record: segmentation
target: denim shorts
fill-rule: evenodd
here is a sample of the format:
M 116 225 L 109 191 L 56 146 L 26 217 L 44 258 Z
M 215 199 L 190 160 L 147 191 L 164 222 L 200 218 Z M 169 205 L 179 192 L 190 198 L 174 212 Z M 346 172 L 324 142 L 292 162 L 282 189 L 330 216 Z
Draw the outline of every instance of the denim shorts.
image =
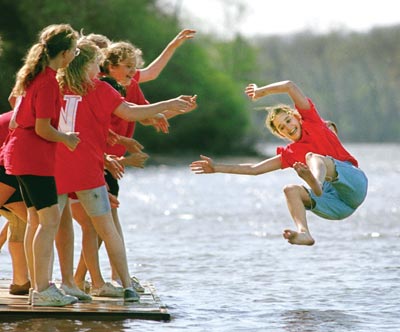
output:
M 111 207 L 106 186 L 103 186 L 92 189 L 77 191 L 76 194 L 79 200 L 86 212 L 90 217 L 94 217 L 103 215 L 111 212 Z
M 338 176 L 333 182 L 325 181 L 323 184 L 323 192 L 321 196 L 317 196 L 309 189 L 307 189 L 313 204 L 309 210 L 323 218 L 333 220 L 341 220 L 351 215 L 361 204 L 364 200 L 367 194 L 368 180 L 364 172 L 360 169 L 356 167 L 349 162 L 344 162 L 333 159 Z

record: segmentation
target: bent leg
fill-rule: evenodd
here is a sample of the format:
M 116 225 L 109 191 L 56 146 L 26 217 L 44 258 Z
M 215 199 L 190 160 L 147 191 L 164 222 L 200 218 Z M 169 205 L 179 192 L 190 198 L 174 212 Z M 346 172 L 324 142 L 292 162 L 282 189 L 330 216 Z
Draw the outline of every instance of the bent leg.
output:
M 315 241 L 312 237 L 309 231 L 306 216 L 306 207 L 311 206 L 311 202 L 310 198 L 306 189 L 301 186 L 297 185 L 289 185 L 284 188 L 284 192 L 286 199 L 288 208 L 292 218 L 297 228 L 297 231 L 286 229 L 283 235 L 285 239 L 287 239 L 289 243 L 293 244 L 304 245 L 313 245 Z
M 13 284 L 18 285 L 25 285 L 29 280 L 27 264 L 24 247 L 24 239 L 26 227 L 26 221 L 19 218 L 11 213 L 11 215 L 9 218 L 10 223 L 9 227 L 9 231 L 8 246 L 11 257 L 13 269 Z
M 308 184 L 317 197 L 322 195 L 322 185 L 324 181 L 332 181 L 337 177 L 337 173 L 335 169 L 335 165 L 332 159 L 318 154 L 312 153 L 307 153 L 306 158 L 306 165 L 302 163 L 298 162 L 293 165 L 293 167 L 299 176 Z

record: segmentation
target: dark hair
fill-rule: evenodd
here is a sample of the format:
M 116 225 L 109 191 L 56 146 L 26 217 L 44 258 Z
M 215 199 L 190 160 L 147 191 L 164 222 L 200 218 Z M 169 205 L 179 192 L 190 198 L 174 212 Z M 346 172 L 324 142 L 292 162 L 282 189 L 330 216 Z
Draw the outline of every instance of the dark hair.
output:
M 126 91 L 125 87 L 118 83 L 113 77 L 109 76 L 103 76 L 99 79 L 102 81 L 104 81 L 108 83 L 124 97 L 126 97 Z

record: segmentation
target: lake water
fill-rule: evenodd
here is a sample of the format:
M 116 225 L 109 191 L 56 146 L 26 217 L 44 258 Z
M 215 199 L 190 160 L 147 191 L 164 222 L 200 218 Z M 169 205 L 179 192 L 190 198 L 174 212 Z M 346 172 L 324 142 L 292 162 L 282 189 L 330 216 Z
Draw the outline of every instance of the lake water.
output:
M 281 233 L 284 228 L 292 226 L 281 188 L 288 183 L 302 183 L 291 169 L 254 177 L 222 174 L 193 175 L 188 168 L 189 158 L 171 166 L 149 166 L 142 170 L 130 169 L 121 183 L 120 214 L 124 230 L 131 272 L 143 280 L 151 280 L 172 316 L 171 322 L 127 320 L 109 322 L 45 319 L 0 323 L 1 331 L 133 331 L 154 332 L 163 331 L 217 332 L 252 331 L 297 332 L 365 332 L 400 331 L 400 149 L 398 144 L 372 145 L 347 145 L 348 149 L 356 156 L 369 178 L 369 192 L 366 200 L 356 213 L 346 220 L 338 222 L 324 220 L 308 213 L 310 228 L 317 243 L 312 247 L 290 246 L 282 237 Z M 3 249 L 0 255 L 1 278 L 11 278 L 11 266 L 7 250 Z M 108 261 L 104 253 L 101 261 L 105 277 L 109 276 Z M 76 227 L 76 252 L 80 250 L 80 230 Z

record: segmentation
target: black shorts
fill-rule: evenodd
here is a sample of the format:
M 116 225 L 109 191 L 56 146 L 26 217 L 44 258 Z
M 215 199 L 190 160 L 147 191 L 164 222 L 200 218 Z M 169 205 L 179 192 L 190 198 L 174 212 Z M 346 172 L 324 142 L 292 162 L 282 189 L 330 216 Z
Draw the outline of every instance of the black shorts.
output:
M 27 208 L 34 207 L 37 211 L 51 206 L 57 204 L 58 204 L 58 199 L 55 178 L 51 176 L 20 175 L 22 176 L 17 176 L 21 189 L 22 196 L 26 204 Z
M 107 184 L 108 188 L 108 192 L 112 194 L 117 197 L 118 197 L 119 191 L 119 185 L 118 180 L 114 178 L 108 170 L 105 170 L 105 180 Z
M 11 195 L 5 203 L 6 204 L 15 202 L 19 202 L 23 201 L 23 199 L 20 190 L 19 184 L 17 179 L 16 176 L 7 174 L 3 165 L 0 165 L 0 182 L 6 185 L 15 189 L 14 193 Z

